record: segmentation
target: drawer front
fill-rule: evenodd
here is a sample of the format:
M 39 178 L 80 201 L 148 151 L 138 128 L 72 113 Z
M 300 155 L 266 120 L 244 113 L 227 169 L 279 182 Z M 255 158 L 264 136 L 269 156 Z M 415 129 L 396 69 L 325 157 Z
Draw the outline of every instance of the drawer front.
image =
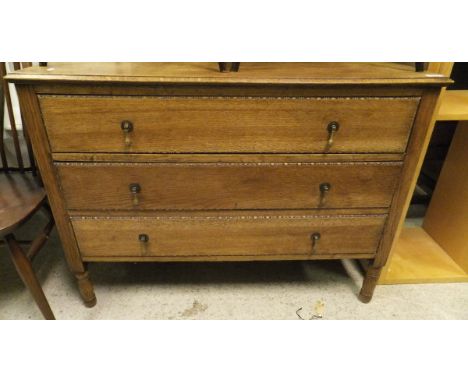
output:
M 342 216 L 338 217 L 293 215 L 225 216 L 156 216 L 148 218 L 73 218 L 72 222 L 82 257 L 86 258 L 99 257 L 167 257 L 190 256 L 243 256 L 296 255 L 325 256 L 375 254 L 385 222 L 385 215 L 367 216 Z
M 339 153 L 400 153 L 405 151 L 408 138 L 419 101 L 417 97 L 319 98 L 211 97 L 139 97 L 39 96 L 43 117 L 53 152 L 118 152 L 151 153 L 316 153 L 324 152 Z M 339 127 L 331 138 L 329 128 L 330 122 L 338 122 Z
M 396 186 L 401 167 L 401 162 L 352 162 L 348 163 L 179 163 L 151 164 L 147 163 L 122 164 L 110 163 L 103 164 L 63 163 L 56 165 L 68 210 L 172 210 L 185 209 L 189 210 L 212 209 L 288 209 L 389 207 Z

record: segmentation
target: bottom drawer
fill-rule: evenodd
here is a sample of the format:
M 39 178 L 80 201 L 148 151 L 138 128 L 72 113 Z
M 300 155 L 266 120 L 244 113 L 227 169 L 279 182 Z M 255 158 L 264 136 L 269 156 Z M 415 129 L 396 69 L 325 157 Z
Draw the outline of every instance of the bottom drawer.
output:
M 205 257 L 222 260 L 237 257 L 248 259 L 254 257 L 290 258 L 297 256 L 309 258 L 372 257 L 376 252 L 383 229 L 386 215 L 368 215 L 324 216 L 297 214 L 274 214 L 215 215 L 192 215 L 178 216 L 166 215 L 146 217 L 73 217 L 72 222 L 83 259 L 110 260 L 135 261 L 147 259 L 175 261 L 190 257 L 190 260 L 201 260 Z

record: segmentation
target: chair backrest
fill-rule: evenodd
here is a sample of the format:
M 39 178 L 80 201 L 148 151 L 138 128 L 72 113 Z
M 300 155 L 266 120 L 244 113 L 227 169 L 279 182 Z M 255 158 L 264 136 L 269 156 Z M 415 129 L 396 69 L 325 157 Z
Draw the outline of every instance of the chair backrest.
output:
M 6 172 L 13 171 L 21 171 L 19 172 L 31 171 L 36 175 L 36 167 L 30 142 L 27 132 L 27 128 L 21 115 L 22 132 L 24 143 L 19 134 L 17 127 L 17 122 L 14 115 L 13 100 L 9 85 L 4 78 L 7 73 L 7 62 L 1 62 L 0 65 L 0 105 L 0 156 L 2 164 L 1 170 Z M 5 138 L 4 120 L 5 110 L 5 104 L 11 128 L 10 132 L 12 144 L 6 145 L 10 140 Z M 29 62 L 16 62 L 12 64 L 15 71 L 22 68 L 26 68 L 33 65 Z M 29 163 L 25 163 L 25 156 L 27 157 Z M 24 150 L 28 154 L 23 154 Z

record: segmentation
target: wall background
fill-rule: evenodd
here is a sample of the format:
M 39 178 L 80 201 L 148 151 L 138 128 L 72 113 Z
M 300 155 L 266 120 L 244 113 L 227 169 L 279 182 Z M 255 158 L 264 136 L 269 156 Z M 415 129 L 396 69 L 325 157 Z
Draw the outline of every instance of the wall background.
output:
M 22 130 L 22 126 L 20 113 L 18 99 L 17 95 L 16 90 L 13 84 L 9 84 L 10 93 L 11 93 L 15 120 L 17 129 Z M 10 122 L 6 106 L 5 104 L 5 114 L 3 123 L 5 128 L 5 135 L 7 135 L 11 129 L 11 122 Z M 12 72 L 13 70 L 13 62 L 8 62 L 7 65 L 7 73 Z M 38 65 L 38 61 L 32 64 L 34 65 Z

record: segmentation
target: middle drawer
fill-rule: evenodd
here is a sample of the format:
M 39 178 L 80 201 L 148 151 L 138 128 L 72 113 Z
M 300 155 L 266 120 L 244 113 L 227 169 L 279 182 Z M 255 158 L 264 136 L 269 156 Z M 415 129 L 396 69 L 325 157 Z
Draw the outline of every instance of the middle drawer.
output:
M 68 209 L 75 210 L 193 210 L 226 209 L 303 209 L 326 208 L 385 208 L 389 206 L 396 187 L 401 167 L 401 162 L 357 162 L 335 163 L 131 163 L 71 163 L 63 162 L 56 165 Z

